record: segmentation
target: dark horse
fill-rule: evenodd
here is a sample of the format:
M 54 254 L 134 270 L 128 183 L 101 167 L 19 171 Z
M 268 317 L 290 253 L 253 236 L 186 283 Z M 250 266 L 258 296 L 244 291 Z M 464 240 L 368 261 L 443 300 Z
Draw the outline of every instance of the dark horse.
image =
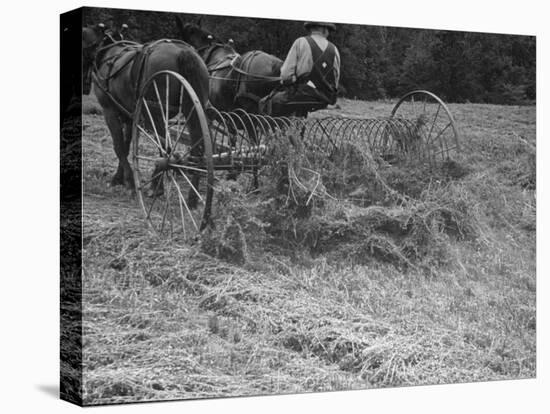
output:
M 84 94 L 90 94 L 90 79 L 93 79 L 94 92 L 102 108 L 105 120 L 113 139 L 114 149 L 119 161 L 118 168 L 111 182 L 112 185 L 124 184 L 130 188 L 134 187 L 133 173 L 127 159 L 132 136 L 132 117 L 140 91 L 144 83 L 156 72 L 168 70 L 181 74 L 191 85 L 204 108 L 208 102 L 209 83 L 207 67 L 192 46 L 180 41 L 163 39 L 143 45 L 127 41 L 119 41 L 96 26 L 82 29 L 83 53 Z M 188 121 L 192 146 L 202 139 L 198 117 L 194 116 Z M 183 104 L 186 112 L 190 111 L 192 103 L 190 101 Z M 162 133 L 163 123 L 155 121 L 157 129 Z M 161 94 L 168 92 L 161 90 Z
M 210 101 L 215 108 L 224 111 L 229 111 L 239 108 L 251 113 L 258 113 L 258 103 L 261 98 L 269 94 L 280 81 L 280 70 L 283 60 L 262 51 L 250 51 L 241 55 L 228 43 L 224 44 L 216 40 L 215 36 L 210 32 L 193 23 L 184 24 L 180 17 L 176 15 L 176 22 L 180 33 L 181 39 L 195 47 L 207 66 L 210 74 Z

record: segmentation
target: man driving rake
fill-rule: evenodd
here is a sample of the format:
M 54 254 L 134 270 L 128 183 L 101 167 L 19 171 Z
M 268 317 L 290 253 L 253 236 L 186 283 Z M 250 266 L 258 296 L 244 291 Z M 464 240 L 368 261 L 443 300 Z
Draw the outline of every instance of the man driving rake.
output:
M 287 116 L 292 115 L 306 117 L 308 112 L 325 108 L 336 103 L 338 85 L 340 74 L 340 56 L 337 48 L 328 39 L 329 34 L 337 29 L 333 23 L 317 22 L 307 22 L 303 25 L 309 32 L 309 36 L 304 36 L 295 40 L 281 68 L 281 85 L 261 100 L 259 104 L 260 112 L 272 116 Z

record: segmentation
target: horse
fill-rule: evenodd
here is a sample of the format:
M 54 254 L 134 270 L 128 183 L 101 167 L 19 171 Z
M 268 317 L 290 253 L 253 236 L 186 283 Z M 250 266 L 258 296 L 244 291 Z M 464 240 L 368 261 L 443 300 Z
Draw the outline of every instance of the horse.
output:
M 260 99 L 269 94 L 280 81 L 280 69 L 283 63 L 281 59 L 262 51 L 256 50 L 247 52 L 241 55 L 235 50 L 231 42 L 225 44 L 218 41 L 212 33 L 194 23 L 184 23 L 180 17 L 176 15 L 176 24 L 179 30 L 181 39 L 195 47 L 197 51 L 206 64 L 210 75 L 210 102 L 217 109 L 223 111 L 230 111 L 240 108 L 251 113 L 259 113 L 258 103 Z
M 83 94 L 90 94 L 90 85 L 93 81 L 95 95 L 103 110 L 105 120 L 113 140 L 114 150 L 119 161 L 118 168 L 111 181 L 111 186 L 124 185 L 133 190 L 134 186 L 133 172 L 127 159 L 132 136 L 132 117 L 142 85 L 154 74 L 160 71 L 169 70 L 180 74 L 190 83 L 203 107 L 208 106 L 209 80 L 206 65 L 190 44 L 177 40 L 161 39 L 144 45 L 124 40 L 119 40 L 104 32 L 100 26 L 82 28 L 83 48 L 83 72 L 85 76 Z M 200 150 L 200 141 L 202 137 L 198 116 L 194 115 L 188 121 L 190 134 L 191 146 Z M 153 114 L 157 130 L 161 136 L 164 132 L 163 123 Z M 185 98 L 183 108 L 186 113 L 190 113 L 193 103 Z M 191 207 L 197 206 L 195 194 L 190 192 L 189 203 Z M 177 85 L 171 85 L 170 95 L 178 99 L 178 89 L 171 91 Z M 197 189 L 199 176 L 195 175 L 193 183 Z M 161 96 L 168 92 L 161 84 L 160 89 Z

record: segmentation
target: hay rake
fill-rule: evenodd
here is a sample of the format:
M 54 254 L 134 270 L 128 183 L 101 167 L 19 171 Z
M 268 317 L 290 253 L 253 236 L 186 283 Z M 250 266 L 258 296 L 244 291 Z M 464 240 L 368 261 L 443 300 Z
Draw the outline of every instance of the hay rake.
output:
M 318 159 L 331 159 L 338 150 L 347 146 L 364 149 L 389 163 L 412 163 L 434 168 L 448 160 L 459 150 L 459 134 L 450 110 L 434 93 L 419 90 L 408 93 L 397 102 L 388 118 L 314 117 L 309 118 L 277 117 L 247 113 L 243 109 L 225 113 L 212 108 L 203 109 L 192 88 L 183 77 L 173 72 L 165 71 L 153 75 L 143 87 L 133 116 L 132 155 L 137 196 L 150 226 L 158 235 L 185 238 L 193 237 L 211 222 L 214 183 L 223 171 L 233 177 L 242 172 L 252 173 L 255 180 L 262 167 L 272 160 L 279 146 L 288 143 L 306 154 L 313 154 Z M 184 102 L 194 103 L 188 113 L 183 113 Z

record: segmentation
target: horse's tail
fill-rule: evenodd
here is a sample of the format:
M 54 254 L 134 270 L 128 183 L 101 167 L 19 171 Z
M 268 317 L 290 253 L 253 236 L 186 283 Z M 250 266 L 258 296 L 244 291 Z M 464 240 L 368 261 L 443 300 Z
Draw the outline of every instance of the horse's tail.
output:
M 209 89 L 209 77 L 207 68 L 203 61 L 193 49 L 185 47 L 181 49 L 177 58 L 178 72 L 190 83 L 198 97 L 204 107 L 208 101 Z

